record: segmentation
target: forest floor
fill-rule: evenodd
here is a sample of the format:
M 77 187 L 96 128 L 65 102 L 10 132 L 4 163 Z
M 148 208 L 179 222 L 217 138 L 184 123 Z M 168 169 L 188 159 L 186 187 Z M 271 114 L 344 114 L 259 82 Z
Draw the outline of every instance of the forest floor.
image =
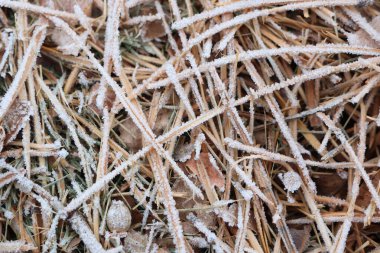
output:
M 380 1 L 347 0 L 88 0 L 0 0 L 0 252 L 131 252 L 135 253 L 202 252 L 258 252 L 380 252 L 380 130 Z

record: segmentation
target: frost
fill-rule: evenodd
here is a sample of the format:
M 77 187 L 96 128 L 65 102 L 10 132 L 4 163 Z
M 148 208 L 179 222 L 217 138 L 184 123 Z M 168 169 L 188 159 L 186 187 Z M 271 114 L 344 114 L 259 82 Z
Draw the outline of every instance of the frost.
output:
M 201 146 L 202 144 L 206 139 L 204 134 L 202 133 L 200 133 L 197 137 L 194 143 L 195 153 L 194 159 L 197 160 L 199 159 L 200 154 L 201 150 Z
M 211 52 L 213 44 L 212 43 L 212 39 L 209 38 L 209 40 L 208 38 L 204 44 L 203 49 L 203 54 L 202 52 L 203 57 L 207 58 L 206 59 L 210 57 L 211 56 Z
M 281 218 L 281 214 L 283 210 L 283 206 L 281 204 L 276 207 L 276 211 L 273 217 L 273 223 L 277 223 Z
M 297 173 L 293 171 L 289 171 L 289 172 L 279 174 L 279 177 L 283 183 L 285 187 L 285 189 L 293 193 L 299 189 L 301 187 L 302 181 L 300 177 Z
M 380 79 L 380 75 L 376 75 L 370 79 L 369 80 L 365 86 L 362 89 L 359 93 L 359 94 L 352 98 L 351 101 L 353 103 L 357 103 L 368 93 L 379 83 Z
M 190 244 L 198 248 L 207 248 L 209 247 L 209 243 L 204 238 L 200 237 L 190 237 L 188 240 Z
M 78 114 L 81 114 L 82 112 L 82 111 L 84 104 L 84 96 L 82 92 L 78 92 L 79 105 L 78 108 Z
M 67 33 L 61 29 L 54 29 L 54 30 L 51 37 L 54 42 L 58 45 L 58 50 L 62 51 L 63 54 L 69 55 L 78 56 L 79 53 L 81 49 L 85 44 L 88 36 L 88 32 L 84 32 L 79 36 L 80 40 L 80 44 L 78 44 L 73 40 L 69 37 Z
M 4 68 L 10 55 L 13 54 L 13 49 L 15 41 L 15 37 L 13 32 L 5 30 L 1 33 L 2 41 L 6 44 L 6 48 L 1 60 L 0 65 L 0 70 L 2 77 L 3 75 L 3 71 L 5 71 L 5 69 Z
M 253 192 L 249 190 L 245 190 L 241 185 L 241 184 L 237 182 L 233 182 L 234 187 L 238 190 L 244 199 L 244 200 L 248 201 L 252 199 L 253 197 Z
M 176 76 L 177 74 L 174 68 L 171 64 L 167 64 L 166 67 L 166 72 L 169 78 L 174 85 L 177 94 L 181 100 L 189 114 L 193 117 L 195 117 L 195 114 L 192 107 L 190 102 L 186 93 Z
M 187 219 L 191 221 L 198 230 L 204 234 L 206 238 L 209 243 L 213 243 L 215 248 L 215 251 L 219 252 L 223 252 L 227 247 L 227 252 L 229 252 L 229 247 L 225 246 L 216 235 L 205 226 L 205 224 L 200 221 L 194 214 L 190 213 L 189 215 L 188 213 Z
M 30 244 L 22 240 L 18 240 L 16 241 L 4 241 L 0 242 L 0 246 L 1 252 L 7 253 L 22 252 L 30 251 L 33 249 L 37 249 Z
M 375 201 L 377 207 L 380 208 L 380 198 L 372 182 L 355 152 L 351 146 L 349 144 L 345 136 L 342 132 L 341 129 L 337 128 L 333 123 L 330 118 L 329 118 L 325 115 L 321 113 L 318 113 L 317 116 L 321 118 L 321 119 L 336 135 L 344 147 L 346 151 L 350 156 L 351 159 L 354 163 L 356 168 L 360 173 L 370 192 L 374 201 Z
M 92 253 L 104 253 L 106 252 L 102 246 L 92 232 L 90 228 L 87 223 L 83 220 L 83 218 L 76 214 L 75 213 L 71 219 L 70 220 L 71 225 L 72 223 L 72 227 L 77 233 L 86 246 L 88 250 Z
M 8 110 L 11 106 L 19 90 L 19 87 L 23 84 L 31 70 L 33 66 L 41 47 L 46 35 L 46 26 L 41 26 L 43 27 L 38 27 L 34 30 L 33 35 L 27 48 L 24 57 L 23 57 L 17 72 L 13 79 L 11 84 L 5 95 L 2 98 L 0 105 L 0 119 L 3 119 Z
M 83 72 L 80 72 L 78 75 L 79 80 L 78 81 L 79 83 L 85 87 L 88 87 L 90 83 L 89 81 Z
M 10 210 L 5 210 L 4 213 L 4 217 L 9 220 L 11 220 L 15 217 L 14 216 L 13 212 L 9 211 Z

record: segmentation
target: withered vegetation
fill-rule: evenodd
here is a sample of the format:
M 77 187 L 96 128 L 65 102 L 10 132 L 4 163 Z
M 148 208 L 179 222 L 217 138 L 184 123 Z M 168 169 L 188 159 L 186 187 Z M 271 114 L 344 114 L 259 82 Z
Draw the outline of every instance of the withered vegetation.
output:
M 0 252 L 161 252 L 249 252 L 380 252 L 380 170 L 379 148 L 380 140 L 380 2 L 367 0 L 167 0 L 0 0 Z

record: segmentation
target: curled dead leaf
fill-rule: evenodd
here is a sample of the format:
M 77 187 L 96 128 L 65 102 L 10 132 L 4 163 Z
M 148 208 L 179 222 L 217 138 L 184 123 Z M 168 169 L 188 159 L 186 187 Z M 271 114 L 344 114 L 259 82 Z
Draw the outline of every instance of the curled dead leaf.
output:
M 310 225 L 306 225 L 301 229 L 295 228 L 291 228 L 289 229 L 293 239 L 296 247 L 299 252 L 304 252 L 304 251 L 308 245 L 308 244 L 310 237 L 311 227 Z
M 366 184 L 364 183 L 362 183 L 360 187 L 359 194 L 357 198 L 356 204 L 361 207 L 366 208 L 367 208 L 370 203 L 372 199 L 372 196 L 368 189 Z M 379 186 L 378 185 L 380 181 L 380 171 L 377 171 L 377 172 L 371 175 L 370 176 L 370 180 L 371 178 L 373 185 L 374 183 L 375 188 Z
M 145 252 L 145 250 L 148 240 L 148 236 L 139 232 L 133 230 L 129 232 L 127 237 L 125 238 L 124 247 L 127 252 L 134 252 L 138 253 L 141 252 Z
M 186 167 L 189 168 L 192 173 L 198 176 L 198 179 L 202 175 L 200 170 L 203 169 L 206 171 L 209 180 L 212 187 L 216 186 L 220 189 L 223 189 L 224 187 L 225 182 L 225 178 L 223 174 L 216 168 L 213 165 L 210 161 L 209 157 L 209 153 L 205 152 L 201 152 L 198 160 L 194 160 L 194 154 L 191 159 L 188 160 L 185 164 Z
M 15 100 L 15 101 L 12 105 L 7 113 L 4 118 L 2 126 L 5 130 L 6 136 L 5 134 L 5 139 L 4 143 L 5 145 L 12 141 L 17 135 L 19 132 L 25 125 L 27 121 L 32 114 L 32 108 L 29 102 L 28 101 L 20 100 Z
M 143 41 L 150 41 L 155 39 L 161 37 L 165 36 L 166 34 L 163 24 L 161 20 L 157 20 L 150 22 L 146 22 L 143 26 L 141 31 L 142 33 L 141 34 Z
M 131 118 L 127 118 L 129 119 L 124 120 L 122 124 L 119 126 L 120 136 L 121 139 L 128 148 L 133 151 L 137 151 L 141 148 L 143 143 L 142 142 L 143 138 L 141 132 Z M 165 109 L 161 110 L 160 110 L 157 116 L 155 124 L 152 130 L 156 135 L 160 135 L 167 126 L 168 124 L 170 115 L 169 114 L 169 110 L 163 110 Z

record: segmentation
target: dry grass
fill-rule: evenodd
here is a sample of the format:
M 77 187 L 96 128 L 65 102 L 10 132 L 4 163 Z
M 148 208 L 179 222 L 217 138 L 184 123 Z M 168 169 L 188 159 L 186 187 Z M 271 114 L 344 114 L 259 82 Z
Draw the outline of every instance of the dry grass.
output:
M 379 252 L 380 195 L 379 149 L 380 103 L 380 2 L 359 0 L 269 0 L 263 1 L 159 0 L 45 0 L 21 1 L 0 0 L 1 41 L 0 46 L 0 252 L 261 252 Z

